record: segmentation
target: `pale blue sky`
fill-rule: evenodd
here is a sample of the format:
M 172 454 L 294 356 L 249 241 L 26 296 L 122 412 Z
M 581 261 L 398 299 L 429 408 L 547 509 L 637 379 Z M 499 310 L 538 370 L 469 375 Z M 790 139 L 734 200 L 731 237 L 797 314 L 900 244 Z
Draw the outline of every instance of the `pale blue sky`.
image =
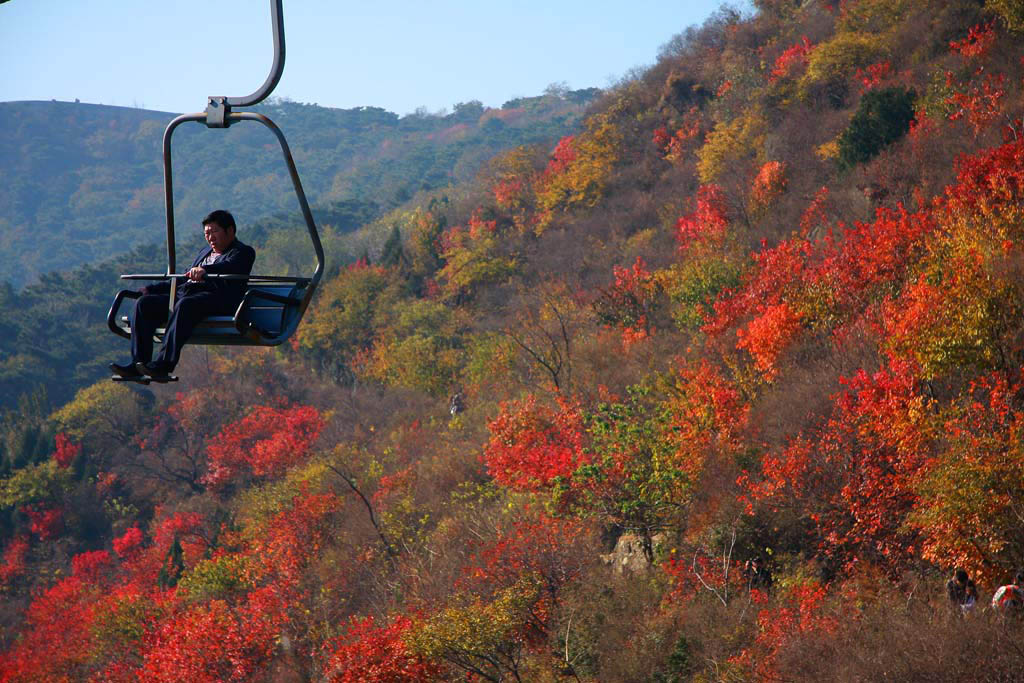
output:
M 690 25 L 700 24 L 723 3 L 719 0 L 670 1 L 666 0 L 529 0 L 497 2 L 391 0 L 385 3 L 320 0 L 284 0 L 287 52 L 286 69 L 274 95 L 332 107 L 378 106 L 405 115 L 424 105 L 431 113 L 474 98 L 493 108 L 514 97 L 539 95 L 548 84 L 565 82 L 570 88 L 606 87 L 634 67 L 653 65 L 659 47 Z M 0 101 L 59 99 L 179 112 L 203 110 L 207 95 L 246 96 L 264 82 L 272 57 L 268 0 L 12 0 L 0 5 Z M 749 1 L 737 0 L 731 4 L 749 11 Z

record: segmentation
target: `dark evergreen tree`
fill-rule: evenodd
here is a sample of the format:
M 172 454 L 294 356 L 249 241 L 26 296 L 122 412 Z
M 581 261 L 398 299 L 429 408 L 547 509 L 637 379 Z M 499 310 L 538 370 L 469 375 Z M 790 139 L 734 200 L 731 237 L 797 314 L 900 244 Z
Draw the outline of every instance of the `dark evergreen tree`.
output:
M 868 161 L 878 154 L 885 147 L 903 137 L 908 131 L 915 114 L 914 105 L 916 94 L 914 90 L 896 86 L 883 89 L 869 91 L 862 98 L 860 104 L 849 125 L 839 138 L 839 163 L 841 167 L 846 168 Z
M 396 224 L 392 229 L 387 239 L 384 244 L 380 258 L 380 265 L 387 267 L 394 267 L 405 263 L 406 259 L 404 255 L 402 243 L 402 236 L 399 228 Z

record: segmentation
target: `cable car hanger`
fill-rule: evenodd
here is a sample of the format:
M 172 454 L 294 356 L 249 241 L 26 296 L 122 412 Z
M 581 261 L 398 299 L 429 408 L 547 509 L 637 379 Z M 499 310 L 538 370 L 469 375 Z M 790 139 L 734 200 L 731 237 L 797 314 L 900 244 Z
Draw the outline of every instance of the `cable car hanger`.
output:
M 237 112 L 235 108 L 250 107 L 263 101 L 272 93 L 283 73 L 285 58 L 285 36 L 283 22 L 282 0 L 270 0 L 274 52 L 272 68 L 264 83 L 252 94 L 243 97 L 209 96 L 205 112 L 179 115 L 168 124 L 162 137 L 166 221 L 167 271 L 162 274 L 121 274 L 123 280 L 171 280 L 169 307 L 174 307 L 177 282 L 187 276 L 176 272 L 175 229 L 171 143 L 174 131 L 182 124 L 188 122 L 204 123 L 209 128 L 226 128 L 239 121 L 256 121 L 269 128 L 278 140 L 316 256 L 317 264 L 312 276 L 307 278 L 258 275 L 228 275 L 206 274 L 208 278 L 248 280 L 249 287 L 233 316 L 211 316 L 201 322 L 187 342 L 193 344 L 275 346 L 286 340 L 296 329 L 324 272 L 325 263 L 323 247 L 288 144 L 279 127 L 265 115 L 249 111 Z M 123 298 L 139 298 L 141 293 L 123 289 L 117 294 L 109 312 L 107 322 L 110 330 L 121 337 L 130 338 L 131 324 L 127 316 L 117 317 Z M 155 334 L 159 342 L 164 331 L 161 327 Z

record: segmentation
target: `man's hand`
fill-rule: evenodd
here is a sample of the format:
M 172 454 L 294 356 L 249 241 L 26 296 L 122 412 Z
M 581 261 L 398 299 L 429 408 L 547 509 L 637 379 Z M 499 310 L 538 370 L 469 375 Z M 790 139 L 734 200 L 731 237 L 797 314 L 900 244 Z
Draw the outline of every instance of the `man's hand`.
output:
M 196 281 L 201 281 L 205 278 L 206 272 L 204 268 L 200 267 L 194 267 L 188 270 L 186 274 L 189 280 Z

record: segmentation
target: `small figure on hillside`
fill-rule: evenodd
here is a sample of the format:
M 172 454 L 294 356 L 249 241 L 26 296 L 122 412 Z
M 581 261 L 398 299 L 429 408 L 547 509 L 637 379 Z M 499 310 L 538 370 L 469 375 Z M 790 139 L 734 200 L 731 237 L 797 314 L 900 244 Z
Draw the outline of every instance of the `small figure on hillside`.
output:
M 1017 571 L 1012 584 L 1004 585 L 997 589 L 992 598 L 992 609 L 1003 614 L 1011 614 L 1020 615 L 1024 614 L 1024 568 Z
M 745 562 L 743 575 L 746 577 L 749 588 L 755 588 L 767 591 L 771 588 L 773 581 L 770 570 L 765 566 L 762 557 L 758 556 Z
M 457 392 L 450 397 L 449 406 L 450 415 L 454 416 L 464 411 L 465 408 L 461 392 Z
M 953 576 L 947 583 L 947 592 L 950 602 L 961 610 L 962 613 L 966 613 L 973 609 L 977 601 L 977 590 L 975 582 L 969 578 L 968 574 L 965 570 L 957 568 L 954 572 Z

